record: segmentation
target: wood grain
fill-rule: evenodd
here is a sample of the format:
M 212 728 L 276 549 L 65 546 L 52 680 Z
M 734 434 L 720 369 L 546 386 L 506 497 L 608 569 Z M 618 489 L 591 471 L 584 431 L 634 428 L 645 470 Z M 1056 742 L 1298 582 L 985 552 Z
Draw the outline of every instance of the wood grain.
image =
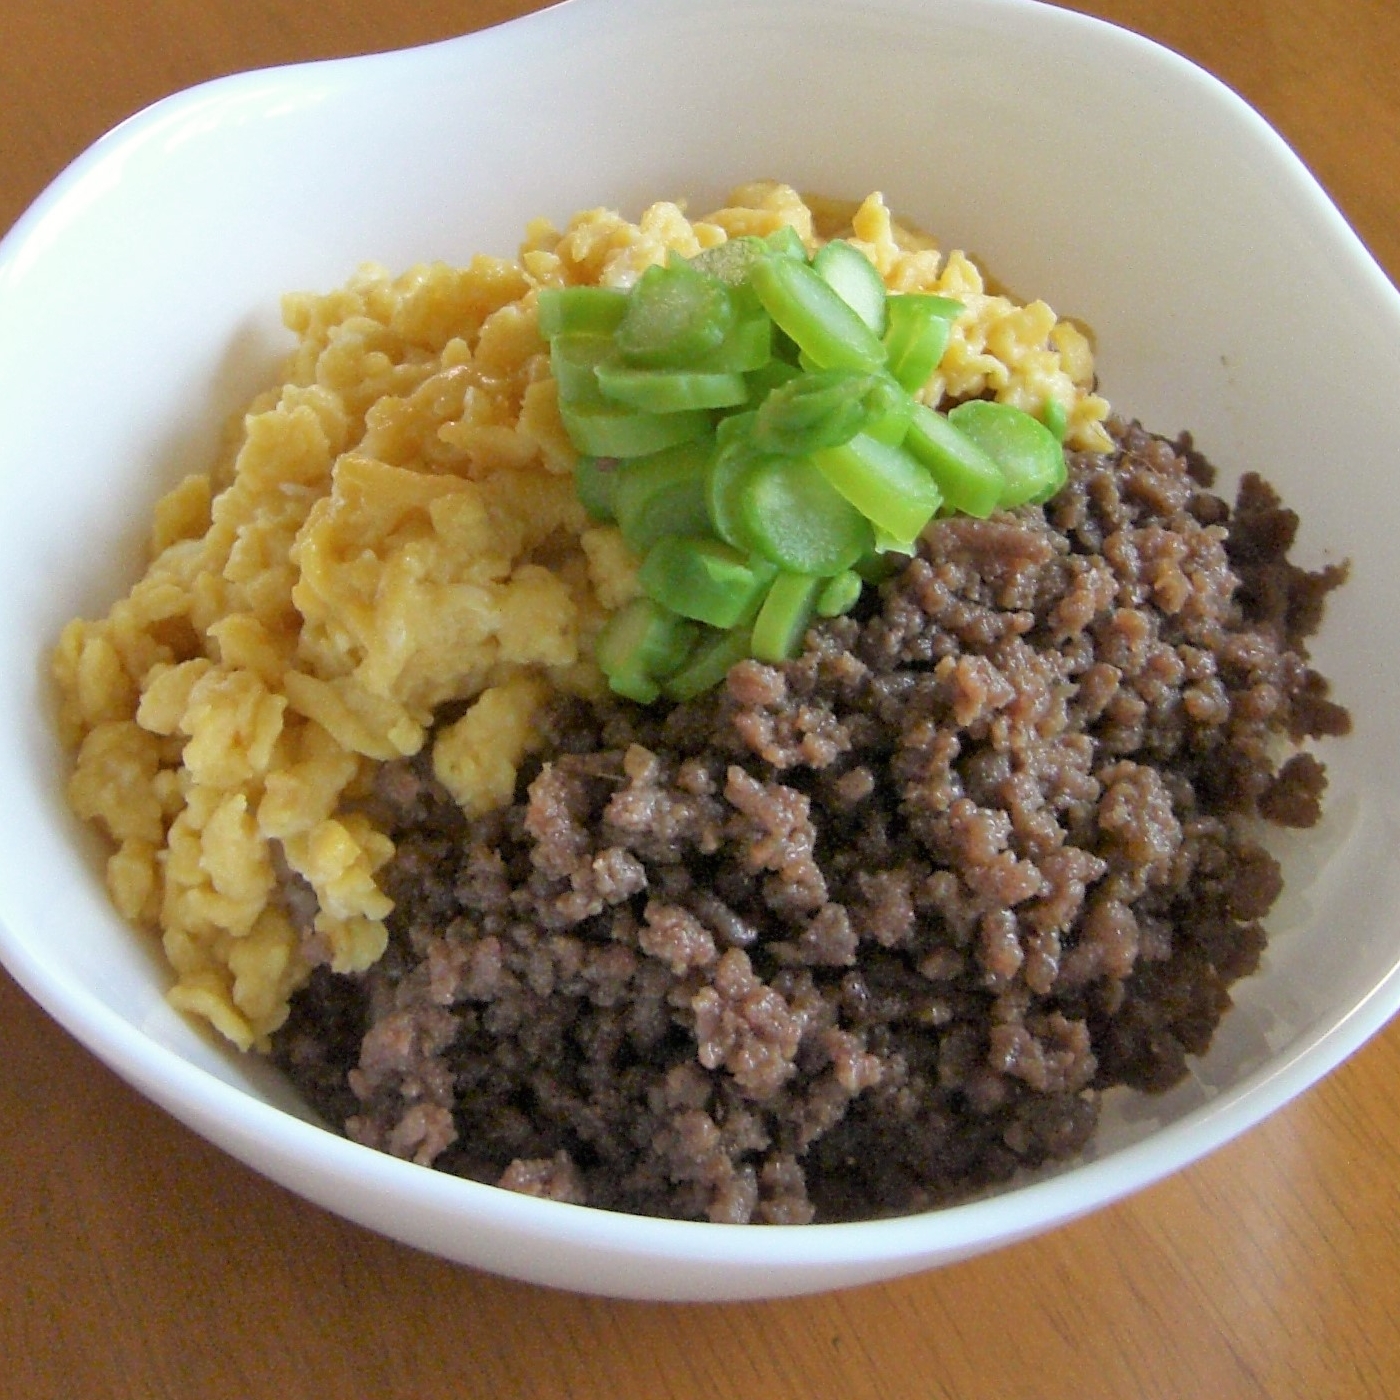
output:
M 124 1087 L 0 974 L 0 1396 L 25 1400 L 231 1400 L 257 1396 L 406 1397 L 773 1397 L 1145 1400 L 1354 1400 L 1400 1394 L 1400 1026 L 1393 1026 L 1318 1087 L 1262 1126 L 1191 1170 L 1110 1210 L 1027 1244 L 921 1278 L 763 1306 L 650 1306 L 567 1296 L 460 1269 L 378 1238 L 303 1203 L 218 1153 Z M 519 0 L 418 0 L 398 7 L 329 0 L 0 0 L 0 228 L 6 228 L 70 159 L 115 122 L 170 91 L 240 68 L 427 42 L 539 7 Z M 1400 262 L 1400 5 L 1380 0 L 1095 0 L 1074 7 L 1123 23 L 1193 57 L 1259 107 L 1299 151 L 1394 277 Z

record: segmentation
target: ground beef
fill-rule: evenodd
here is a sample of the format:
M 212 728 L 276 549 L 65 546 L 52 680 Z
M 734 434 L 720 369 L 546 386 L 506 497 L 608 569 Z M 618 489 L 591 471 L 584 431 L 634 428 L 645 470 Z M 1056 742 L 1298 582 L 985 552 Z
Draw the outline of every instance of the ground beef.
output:
M 549 713 L 546 746 L 508 808 L 469 822 L 417 761 L 384 767 L 371 807 L 398 845 L 382 879 L 395 905 L 386 957 L 357 979 L 317 971 L 276 1040 L 275 1055 L 312 1103 L 356 1141 L 509 1189 L 615 1210 L 731 1222 L 801 1222 L 878 1216 L 936 1206 L 1084 1146 L 1108 1086 L 1165 1089 L 1209 1043 L 1235 981 L 1257 967 L 1280 872 L 1258 841 L 1259 819 L 1302 827 L 1316 821 L 1326 776 L 1316 757 L 1280 745 L 1349 728 L 1303 648 L 1343 570 L 1304 573 L 1286 560 L 1297 522 L 1261 480 L 1246 477 L 1234 508 L 1210 492 L 1211 469 L 1191 448 L 1115 422 L 1116 452 L 1072 457 L 1068 485 L 1047 507 L 938 523 L 918 556 L 853 615 L 814 627 L 801 658 L 780 667 L 742 662 L 720 691 L 675 709 L 561 700 Z

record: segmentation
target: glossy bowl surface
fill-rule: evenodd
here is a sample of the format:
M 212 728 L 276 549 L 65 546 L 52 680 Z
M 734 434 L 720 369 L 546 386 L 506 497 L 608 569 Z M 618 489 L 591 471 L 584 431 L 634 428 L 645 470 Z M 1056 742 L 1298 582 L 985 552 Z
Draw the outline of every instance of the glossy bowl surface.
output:
M 1178 1169 L 1261 1119 L 1348 1055 L 1400 1005 L 1400 705 L 1400 649 L 1376 638 L 1400 600 L 1400 499 L 1394 470 L 1400 427 L 1400 297 L 1298 160 L 1256 113 L 1198 68 L 1131 33 L 1026 0 L 575 0 L 519 21 L 425 49 L 231 77 L 169 99 L 119 127 L 62 175 L 0 245 L 0 775 L 8 813 L 0 855 L 0 957 L 22 985 L 95 1054 L 192 1128 L 291 1190 L 385 1234 L 465 1263 L 564 1288 L 662 1300 L 777 1296 L 865 1282 L 953 1261 L 1067 1221 Z M 1327 751 L 1332 781 L 1325 824 L 1285 847 L 1288 884 L 1263 972 L 1239 987 L 1238 1004 L 1190 1080 L 1162 1099 L 1112 1098 L 1095 1149 L 1080 1163 L 958 1208 L 896 1221 L 780 1229 L 660 1222 L 540 1201 L 440 1175 L 364 1150 L 313 1125 L 267 1066 L 226 1052 L 167 1009 L 160 966 L 108 907 L 95 844 L 66 813 L 46 654 L 67 617 L 103 611 L 134 576 L 150 507 L 163 488 L 210 458 L 222 419 L 265 383 L 288 344 L 277 322 L 281 291 L 336 287 L 365 259 L 392 265 L 514 251 L 526 221 L 607 203 L 633 215 L 657 197 L 711 206 L 734 184 L 766 175 L 830 194 L 876 190 L 944 243 L 976 251 L 1005 283 L 1095 327 L 1103 389 L 1117 406 L 1167 434 L 1186 428 L 1227 473 L 1261 469 L 1302 514 L 1302 562 L 1353 561 L 1314 656 L 1356 718 L 1355 736 Z

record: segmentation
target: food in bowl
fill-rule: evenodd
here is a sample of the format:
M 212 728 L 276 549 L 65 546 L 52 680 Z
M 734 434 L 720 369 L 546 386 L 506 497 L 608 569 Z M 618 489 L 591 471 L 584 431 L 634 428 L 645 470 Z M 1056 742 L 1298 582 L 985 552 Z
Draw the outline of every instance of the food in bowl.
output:
M 1165 1087 L 1209 1041 L 1234 981 L 1254 968 L 1280 877 L 1254 826 L 1314 822 L 1325 779 L 1316 756 L 1283 748 L 1348 726 L 1303 648 L 1342 569 L 1310 574 L 1287 562 L 1294 518 L 1256 477 L 1228 507 L 1187 439 L 1171 444 L 1118 417 L 1096 393 L 1088 336 L 1040 302 L 1022 304 L 992 288 L 971 260 L 898 225 L 877 195 L 849 207 L 765 183 L 697 222 L 661 203 L 634 225 L 605 210 L 530 229 L 518 259 L 361 274 L 338 294 L 288 298 L 285 318 L 300 338 L 283 386 L 252 405 L 215 472 L 188 478 L 157 507 L 148 572 L 104 620 L 69 624 L 55 654 L 76 810 L 112 837 L 107 881 L 124 916 L 159 933 L 176 978 L 170 998 L 244 1048 L 272 1054 L 328 1120 L 369 1146 L 520 1191 L 620 1210 L 734 1222 L 859 1218 L 936 1206 L 1084 1146 L 1107 1086 Z M 574 481 L 577 456 L 538 315 L 543 288 L 634 285 L 648 267 L 788 228 L 809 252 L 843 234 L 893 292 L 957 299 L 946 348 L 917 394 L 925 406 L 996 401 L 1051 422 L 1066 445 L 1067 483 L 1049 501 L 932 521 L 906 565 L 806 631 L 800 656 L 736 661 L 723 684 L 660 706 L 611 694 L 595 654 L 609 624 L 643 592 L 638 557 L 617 525 L 591 518 Z

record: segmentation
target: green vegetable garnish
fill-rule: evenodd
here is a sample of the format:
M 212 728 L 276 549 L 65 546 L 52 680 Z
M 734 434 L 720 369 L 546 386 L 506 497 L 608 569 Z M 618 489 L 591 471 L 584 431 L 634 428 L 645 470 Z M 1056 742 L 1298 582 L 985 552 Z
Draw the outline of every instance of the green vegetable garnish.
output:
M 744 373 L 759 370 L 771 362 L 772 356 L 773 326 L 771 319 L 759 309 L 750 314 L 741 315 L 717 347 L 690 365 L 691 370 L 709 372 Z
M 721 422 L 716 434 L 716 449 L 704 469 L 704 487 L 706 506 L 711 528 L 718 538 L 738 548 L 751 549 L 741 510 L 745 479 L 750 470 L 766 456 L 753 445 L 750 430 L 756 414 L 749 412 L 728 417 Z
M 1005 480 L 998 465 L 976 442 L 956 428 L 946 416 L 917 403 L 904 440 L 904 448 L 926 466 L 939 486 L 948 505 L 955 510 L 979 518 L 987 518 L 999 505 Z
M 747 286 L 749 275 L 756 262 L 770 256 L 774 250 L 766 240 L 751 235 L 745 235 L 729 239 L 694 256 L 689 261 L 691 267 L 716 277 L 727 285 L 735 289 Z
M 661 413 L 740 406 L 748 400 L 748 387 L 741 373 L 682 370 L 641 369 L 628 366 L 615 359 L 606 359 L 596 365 L 594 371 L 597 386 L 605 398 L 642 410 Z
M 684 369 L 721 345 L 737 318 L 735 302 L 724 282 L 683 263 L 649 267 L 638 280 L 629 296 L 626 310 L 614 333 L 615 343 L 625 362 L 638 367 Z
M 665 679 L 662 689 L 668 697 L 680 701 L 692 699 L 722 683 L 733 665 L 751 655 L 751 629 L 740 626 L 726 631 L 705 629 L 687 661 L 681 668 Z
M 758 660 L 774 663 L 789 659 L 796 655 L 811 619 L 817 597 L 823 586 L 823 580 L 817 577 L 794 573 L 781 573 L 774 581 L 754 623 L 751 644 L 752 655 Z
M 808 256 L 806 248 L 800 235 L 789 225 L 782 225 L 771 233 L 763 240 L 772 252 L 780 256 L 806 262 Z
M 754 463 L 738 480 L 736 489 L 741 538 L 758 554 L 785 570 L 824 577 L 845 571 L 871 547 L 873 536 L 869 520 L 830 485 L 813 461 L 803 457 L 769 456 Z
M 614 691 L 642 703 L 650 703 L 660 695 L 660 681 L 679 669 L 691 650 L 697 635 L 695 625 L 644 596 L 633 600 L 613 614 L 600 634 L 595 647 L 595 658 Z
M 656 540 L 639 570 L 638 583 L 648 598 L 679 615 L 722 629 L 731 628 L 754 615 L 755 606 L 775 571 L 771 565 L 713 539 L 668 535 Z
M 873 415 L 862 431 L 868 436 L 893 447 L 902 446 L 916 403 L 911 394 L 906 391 L 887 373 L 876 374 L 867 403 Z
M 772 391 L 803 375 L 804 371 L 794 363 L 774 355 L 762 366 L 745 375 L 749 390 L 749 403 L 761 406 Z
M 663 536 L 709 533 L 710 525 L 704 490 L 704 469 L 714 450 L 714 438 L 708 434 L 655 453 L 618 463 L 606 475 L 612 479 L 607 493 L 612 513 L 628 546 L 642 555 Z
M 550 340 L 562 334 L 579 333 L 611 335 L 625 315 L 628 305 L 628 294 L 620 289 L 592 286 L 576 286 L 560 288 L 542 288 L 538 294 L 538 320 L 541 335 Z
M 836 617 L 850 611 L 859 600 L 864 584 L 862 577 L 853 570 L 847 570 L 825 581 L 816 599 L 815 610 L 818 615 L 825 618 Z
M 998 507 L 1008 508 L 1047 500 L 1059 490 L 1066 478 L 1066 463 L 1062 444 L 1044 424 L 1014 406 L 991 401 L 973 400 L 957 406 L 948 413 L 948 421 L 985 451 L 997 464 L 1005 480 Z
M 813 256 L 811 267 L 861 318 L 876 336 L 885 334 L 887 294 L 883 279 L 870 261 L 853 245 L 841 239 L 832 239 Z
M 577 450 L 593 456 L 626 458 L 646 455 L 702 435 L 709 430 L 710 420 L 703 410 L 669 413 L 643 413 L 601 400 L 596 403 L 560 401 L 560 418 Z
M 913 541 L 936 512 L 943 497 L 928 470 L 905 451 L 861 434 L 844 444 L 813 453 L 813 461 L 832 486 L 875 527 L 897 541 Z
M 962 309 L 962 303 L 943 297 L 924 294 L 896 294 L 886 298 L 888 324 L 884 336 L 889 371 L 900 385 L 911 394 L 923 387 L 937 367 L 947 346 L 953 321 Z
M 817 368 L 841 368 L 868 371 L 883 367 L 885 350 L 878 336 L 854 309 L 806 263 L 789 258 L 777 257 L 756 263 L 750 275 L 751 285 L 776 325 L 787 334 Z
M 752 430 L 753 443 L 762 451 L 795 455 L 806 454 L 823 447 L 839 445 L 866 428 L 881 408 L 869 402 L 878 384 L 874 375 L 838 369 L 795 374 L 790 380 L 771 389 L 758 407 Z
M 1006 404 L 971 400 L 945 415 L 915 400 L 938 367 L 961 303 L 937 295 L 888 293 L 874 265 L 852 243 L 833 239 L 810 260 L 800 237 L 786 226 L 767 238 L 743 237 L 645 271 L 630 292 L 594 287 L 542 288 L 538 298 L 540 332 L 548 339 L 561 419 L 578 453 L 575 488 L 591 519 L 615 522 L 628 546 L 643 559 L 637 577 L 642 595 L 613 615 L 598 638 L 595 656 L 613 691 L 640 702 L 692 699 L 720 683 L 735 662 L 747 656 L 778 663 L 795 655 L 813 618 L 840 616 L 858 604 L 863 587 L 890 575 L 940 509 L 984 517 L 995 510 L 1047 499 L 1064 481 L 1065 406 L 1047 397 L 1040 420 Z
M 600 403 L 601 395 L 596 373 L 598 365 L 615 353 L 612 335 L 573 331 L 560 333 L 551 340 L 551 369 L 561 403 Z
M 575 464 L 574 477 L 577 495 L 591 519 L 603 523 L 615 521 L 614 493 L 618 474 L 616 462 L 581 455 Z

